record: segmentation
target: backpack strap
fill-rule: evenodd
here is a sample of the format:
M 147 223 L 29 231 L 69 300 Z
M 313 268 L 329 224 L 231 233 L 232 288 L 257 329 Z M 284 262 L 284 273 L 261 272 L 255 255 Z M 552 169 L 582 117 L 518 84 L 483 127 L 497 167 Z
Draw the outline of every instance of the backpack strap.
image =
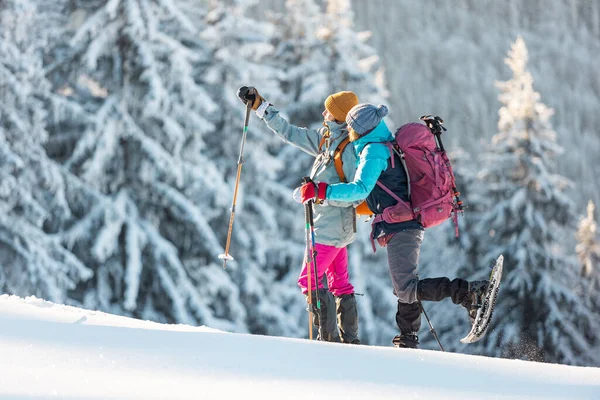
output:
M 340 179 L 340 181 L 346 183 L 347 181 L 343 169 L 343 164 L 342 155 L 345 148 L 349 143 L 350 141 L 349 137 L 347 137 L 338 145 L 334 152 L 334 165 L 337 173 Z
M 386 146 L 387 146 L 389 151 L 390 151 L 391 167 L 393 168 L 395 167 L 395 163 L 394 156 L 393 156 L 395 152 L 400 156 L 395 150 L 393 144 L 390 142 L 385 142 Z M 402 156 L 401 157 L 402 159 Z
M 342 158 L 343 152 L 346 147 L 350 142 L 349 136 L 345 138 L 345 139 L 341 141 L 334 151 L 334 165 L 341 182 L 345 183 L 347 182 L 343 168 L 343 162 Z M 324 136 L 320 139 L 319 147 L 319 151 L 321 151 L 323 146 L 326 142 L 328 138 Z
M 318 150 L 321 151 L 323 146 L 325 143 L 327 139 L 325 136 L 322 136 L 318 147 Z
M 392 191 L 383 184 L 378 180 L 376 183 L 376 184 L 393 198 L 399 202 L 400 202 L 404 201 Z

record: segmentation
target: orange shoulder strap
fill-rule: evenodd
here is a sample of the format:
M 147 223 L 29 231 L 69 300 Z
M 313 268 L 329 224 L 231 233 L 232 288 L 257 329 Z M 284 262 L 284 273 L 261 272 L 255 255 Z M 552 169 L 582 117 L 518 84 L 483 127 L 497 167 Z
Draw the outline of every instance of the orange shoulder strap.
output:
M 318 150 L 321 151 L 323 145 L 325 144 L 326 138 L 325 136 L 322 136 L 319 144 Z
M 334 152 L 334 165 L 341 182 L 347 182 L 343 169 L 343 164 L 342 155 L 345 148 L 348 144 L 350 142 L 350 138 L 345 138 L 337 147 Z

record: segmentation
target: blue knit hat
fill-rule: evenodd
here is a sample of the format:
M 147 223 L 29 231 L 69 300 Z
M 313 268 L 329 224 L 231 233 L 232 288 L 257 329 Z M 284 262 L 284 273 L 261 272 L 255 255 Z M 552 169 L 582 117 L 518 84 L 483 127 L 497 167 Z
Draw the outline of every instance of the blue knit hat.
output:
M 376 106 L 372 104 L 364 103 L 363 104 L 359 104 L 353 107 L 348 113 L 345 120 L 348 126 L 358 134 L 362 135 L 376 127 L 388 113 L 388 108 L 384 105 L 380 105 Z

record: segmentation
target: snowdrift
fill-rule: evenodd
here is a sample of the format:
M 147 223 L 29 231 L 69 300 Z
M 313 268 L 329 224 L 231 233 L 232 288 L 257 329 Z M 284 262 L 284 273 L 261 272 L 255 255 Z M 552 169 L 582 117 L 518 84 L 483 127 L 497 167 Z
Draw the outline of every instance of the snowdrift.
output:
M 424 350 L 396 349 L 392 347 L 353 346 L 296 339 L 228 333 L 209 328 L 154 323 L 56 304 L 37 299 L 3 295 L 0 299 L 0 399 L 80 399 L 399 399 L 600 399 L 600 369 L 489 358 Z

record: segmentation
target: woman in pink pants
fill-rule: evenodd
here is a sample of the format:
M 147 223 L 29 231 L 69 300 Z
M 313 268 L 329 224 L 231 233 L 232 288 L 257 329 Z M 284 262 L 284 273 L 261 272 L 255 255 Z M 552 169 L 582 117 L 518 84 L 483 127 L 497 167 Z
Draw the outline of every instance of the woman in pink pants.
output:
M 336 311 L 340 318 L 338 327 L 341 341 L 345 343 L 359 344 L 358 335 L 358 317 L 353 285 L 349 282 L 347 249 L 316 243 L 315 248 L 317 253 L 316 260 L 318 279 L 319 300 L 327 299 L 330 295 L 324 287 L 322 277 L 326 275 L 329 291 L 336 301 Z M 331 332 L 335 333 L 336 323 L 332 308 L 322 306 L 321 312 L 325 315 L 323 324 L 325 329 L 318 331 L 322 333 Z M 303 294 L 307 295 L 308 291 L 308 265 L 304 263 L 298 282 Z M 314 266 L 310 263 L 311 273 L 311 288 L 315 288 Z M 323 337 L 331 341 L 338 341 L 335 336 Z M 312 299 L 314 304 L 317 299 Z
M 318 279 L 314 278 L 314 267 L 311 263 L 311 302 L 313 309 L 313 323 L 319 327 L 319 340 L 358 344 L 358 317 L 353 285 L 349 283 L 348 270 L 348 259 L 346 247 L 355 239 L 355 209 L 353 203 L 343 202 L 328 202 L 328 204 L 314 204 L 314 222 L 317 257 Z M 334 157 L 339 145 L 349 137 L 345 121 L 347 112 L 359 102 L 355 93 L 346 91 L 333 94 L 326 98 L 323 111 L 324 127 L 317 130 L 294 126 L 280 116 L 279 110 L 263 99 L 254 87 L 241 87 L 238 91 L 238 97 L 246 104 L 250 103 L 259 118 L 263 120 L 270 129 L 284 141 L 315 157 L 310 178 L 331 184 L 341 182 L 340 176 L 335 166 Z M 356 155 L 352 145 L 346 145 L 341 152 L 343 172 L 347 180 L 352 180 L 356 170 Z M 303 266 L 298 283 L 308 300 L 307 266 Z M 318 280 L 318 295 L 321 305 L 321 323 L 319 323 L 316 301 L 317 287 Z M 329 289 L 323 287 L 323 278 L 326 274 Z

